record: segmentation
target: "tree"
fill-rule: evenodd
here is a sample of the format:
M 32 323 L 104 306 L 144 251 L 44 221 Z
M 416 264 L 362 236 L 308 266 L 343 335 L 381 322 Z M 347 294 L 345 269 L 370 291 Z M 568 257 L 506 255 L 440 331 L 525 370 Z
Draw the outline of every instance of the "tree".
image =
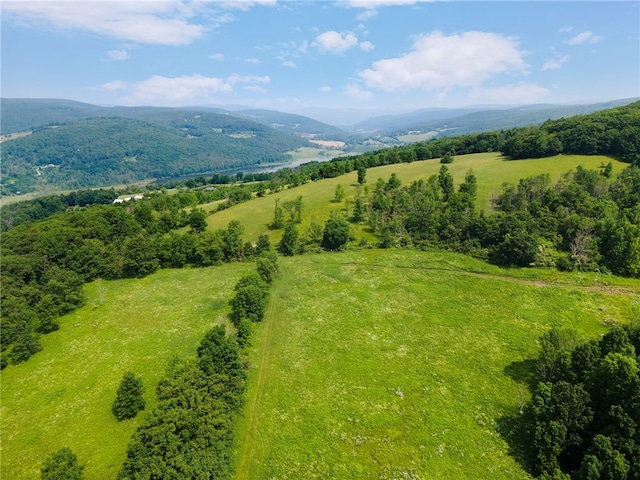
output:
M 442 157 L 440 161 L 440 163 L 445 164 L 453 163 L 454 159 L 451 153 L 452 152 L 446 152 Z
M 238 327 L 242 318 L 247 318 L 257 323 L 263 319 L 267 304 L 268 290 L 262 281 L 258 276 L 258 280 L 263 284 L 247 284 L 237 288 L 235 295 L 230 301 L 231 311 L 230 317 L 235 326 Z
M 284 255 L 291 256 L 295 254 L 298 240 L 298 231 L 295 222 L 287 222 L 278 250 Z
M 206 213 L 202 208 L 198 208 L 191 211 L 189 215 L 189 225 L 194 233 L 199 233 L 205 231 L 207 227 L 206 217 Z
M 357 179 L 358 183 L 362 185 L 366 182 L 366 168 L 363 166 L 359 166 L 357 170 Z
M 280 199 L 276 199 L 275 202 L 274 212 L 273 219 L 270 225 L 270 228 L 275 229 L 279 229 L 283 227 L 284 223 L 284 209 L 279 205 Z
M 337 215 L 334 215 L 326 221 L 323 233 L 322 243 L 321 244 L 324 249 L 329 250 L 338 250 L 342 249 L 349 239 L 349 224 L 345 219 Z
M 356 222 L 360 222 L 364 217 L 366 213 L 366 209 L 365 204 L 361 197 L 357 197 L 354 203 L 353 216 L 353 220 Z
M 477 180 L 475 175 L 471 169 L 466 174 L 464 183 L 460 184 L 459 190 L 461 193 L 465 193 L 469 195 L 472 199 L 476 199 L 477 189 Z
M 260 277 L 264 282 L 268 284 L 272 282 L 275 275 L 277 271 L 277 265 L 271 256 L 267 254 L 263 254 L 256 259 L 256 264 L 257 272 Z M 276 255 L 274 252 L 274 256 Z
M 338 203 L 342 201 L 343 200 L 345 196 L 345 192 L 343 187 L 342 184 L 338 184 L 336 187 L 333 201 L 334 203 Z
M 81 480 L 84 478 L 83 474 L 84 466 L 78 464 L 77 458 L 70 448 L 65 447 L 50 455 L 45 461 L 41 469 L 41 480 Z
M 400 180 L 395 173 L 392 173 L 385 187 L 385 190 L 390 191 L 390 190 L 394 190 L 400 187 L 401 186 L 401 182 Z
M 448 169 L 445 165 L 442 165 L 439 171 L 438 180 L 442 193 L 444 201 L 447 201 L 449 197 L 454 191 L 454 183 L 453 178 Z
M 117 420 L 120 421 L 127 419 L 134 418 L 138 412 L 144 409 L 145 403 L 143 396 L 144 390 L 141 378 L 136 378 L 132 372 L 127 372 L 123 377 L 116 394 L 116 398 L 112 406 L 112 412 Z

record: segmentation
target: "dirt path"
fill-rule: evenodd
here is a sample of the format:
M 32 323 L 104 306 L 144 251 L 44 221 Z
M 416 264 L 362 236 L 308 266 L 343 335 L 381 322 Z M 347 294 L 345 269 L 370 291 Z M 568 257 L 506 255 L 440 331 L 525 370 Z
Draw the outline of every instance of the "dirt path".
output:
M 273 338 L 273 325 L 278 302 L 278 298 L 280 293 L 276 285 L 272 285 L 268 310 L 262 322 L 262 341 L 259 364 L 256 365 L 257 377 L 254 393 L 248 400 L 248 421 L 243 443 L 239 451 L 235 480 L 252 480 L 251 469 L 252 459 L 257 451 L 268 448 L 268 442 L 264 437 L 265 433 L 259 429 L 261 407 L 269 372 L 269 359 Z

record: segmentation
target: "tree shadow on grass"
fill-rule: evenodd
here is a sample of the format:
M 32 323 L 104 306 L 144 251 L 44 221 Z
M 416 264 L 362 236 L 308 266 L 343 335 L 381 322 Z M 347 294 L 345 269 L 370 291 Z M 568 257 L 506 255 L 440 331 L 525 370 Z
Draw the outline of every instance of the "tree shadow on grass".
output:
M 504 368 L 504 374 L 518 383 L 519 391 L 519 408 L 509 415 L 503 415 L 497 419 L 497 430 L 499 435 L 508 445 L 508 454 L 521 465 L 523 469 L 533 476 L 534 472 L 534 453 L 532 449 L 532 432 L 528 431 L 527 413 L 525 408 L 526 391 L 532 394 L 539 380 L 536 370 L 536 359 L 527 359 L 522 361 L 513 362 Z

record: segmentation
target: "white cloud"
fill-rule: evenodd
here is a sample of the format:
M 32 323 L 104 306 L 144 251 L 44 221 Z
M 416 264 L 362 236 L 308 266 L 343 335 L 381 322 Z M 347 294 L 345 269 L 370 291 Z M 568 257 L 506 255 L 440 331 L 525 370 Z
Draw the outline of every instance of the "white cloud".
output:
M 377 11 L 373 9 L 367 9 L 360 13 L 356 16 L 356 19 L 360 21 L 367 21 L 377 16 Z
M 190 23 L 188 19 L 192 14 L 192 10 L 180 1 L 138 1 L 134 2 L 124 1 L 95 2 L 87 1 L 59 2 L 55 1 L 25 1 L 21 2 L 2 2 L 2 12 L 5 19 L 20 21 L 24 24 L 31 24 L 35 27 L 50 25 L 63 29 L 78 29 L 130 41 L 149 44 L 182 45 L 191 43 L 203 35 L 204 29 L 202 25 Z
M 571 32 L 573 30 L 573 26 L 569 25 L 568 26 L 560 28 L 559 31 L 560 32 L 566 33 L 567 32 Z
M 466 87 L 477 85 L 499 74 L 514 72 L 526 73 L 528 65 L 524 61 L 515 41 L 511 38 L 492 33 L 472 31 L 456 35 L 447 36 L 437 31 L 430 34 L 421 36 L 414 43 L 412 51 L 400 57 L 380 60 L 373 63 L 372 67 L 359 73 L 369 87 L 387 91 L 404 91 L 414 89 L 428 90 L 458 86 Z
M 368 41 L 363 41 L 365 42 L 360 42 L 359 47 L 364 51 L 370 51 L 374 49 L 375 47 L 372 43 Z
M 469 96 L 474 99 L 484 102 L 507 104 L 529 104 L 538 102 L 542 98 L 549 94 L 548 90 L 535 84 L 521 84 L 519 85 L 510 85 L 494 88 L 479 88 L 472 91 Z
M 361 8 L 371 9 L 379 7 L 387 6 L 406 5 L 412 5 L 418 3 L 427 2 L 431 0 L 347 0 L 348 5 L 352 7 Z
M 77 29 L 125 40 L 148 44 L 175 45 L 186 45 L 202 37 L 207 28 L 213 28 L 236 19 L 231 13 L 219 10 L 241 9 L 246 10 L 256 5 L 277 5 L 277 0 L 215 0 L 211 1 L 167 0 L 120 0 L 98 1 L 20 0 L 1 2 L 3 19 L 20 22 L 24 25 L 39 28 L 44 25 L 64 29 Z M 204 13 L 207 18 L 207 26 L 193 22 L 192 18 L 198 13 Z M 209 9 L 210 5 L 216 6 L 214 10 Z
M 216 53 L 216 54 L 209 55 L 209 57 L 208 58 L 215 61 L 224 61 L 225 57 L 224 54 L 220 53 Z
M 245 62 L 253 64 L 258 64 L 262 62 L 259 59 L 255 58 L 247 58 L 246 57 Z
M 586 44 L 592 44 L 597 43 L 603 40 L 602 36 L 595 35 L 592 31 L 586 31 L 581 33 L 566 41 L 565 43 L 572 46 Z
M 355 99 L 360 100 L 366 100 L 372 98 L 372 92 L 365 90 L 359 85 L 355 83 L 350 83 L 345 87 L 345 91 L 348 96 Z
M 556 55 L 556 57 L 547 60 L 544 64 L 542 68 L 543 71 L 550 70 L 560 69 L 563 65 L 565 63 L 570 59 L 570 55 L 559 56 L 561 55 Z
M 129 53 L 125 50 L 111 50 L 107 52 L 107 55 L 110 60 L 119 61 L 123 61 L 129 58 Z
M 290 60 L 286 60 L 282 62 L 282 66 L 290 68 L 297 68 L 297 64 L 294 62 Z
M 357 38 L 352 32 L 341 34 L 335 31 L 327 31 L 317 36 L 313 45 L 317 46 L 322 51 L 334 53 L 341 53 L 359 44 Z
M 323 86 L 318 89 L 321 91 L 327 93 L 332 91 L 333 89 L 329 86 Z
M 236 84 L 245 89 L 256 89 L 260 91 L 259 85 L 269 84 L 270 80 L 268 76 L 243 76 L 234 74 L 225 79 L 194 74 L 175 77 L 167 77 L 156 75 L 139 82 L 124 82 L 119 80 L 103 84 L 101 89 L 111 92 L 120 94 L 119 103 L 130 105 L 183 105 L 194 101 L 211 100 L 213 95 L 220 94 L 233 94 Z

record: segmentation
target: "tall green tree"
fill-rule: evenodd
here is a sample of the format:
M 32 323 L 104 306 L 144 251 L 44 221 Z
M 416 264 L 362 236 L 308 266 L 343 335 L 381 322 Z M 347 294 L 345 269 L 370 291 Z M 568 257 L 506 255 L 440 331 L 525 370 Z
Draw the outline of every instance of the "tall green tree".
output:
M 298 232 L 296 224 L 293 222 L 288 222 L 285 226 L 284 232 L 278 248 L 278 251 L 284 255 L 291 256 L 295 254 L 296 252 L 298 240 Z
M 117 390 L 115 399 L 111 409 L 113 414 L 118 421 L 134 418 L 145 406 L 144 396 L 143 398 L 144 388 L 141 379 L 136 377 L 132 372 L 125 373 Z
M 340 250 L 345 246 L 349 239 L 349 224 L 343 217 L 336 215 L 334 215 L 325 222 L 321 246 L 327 250 Z

